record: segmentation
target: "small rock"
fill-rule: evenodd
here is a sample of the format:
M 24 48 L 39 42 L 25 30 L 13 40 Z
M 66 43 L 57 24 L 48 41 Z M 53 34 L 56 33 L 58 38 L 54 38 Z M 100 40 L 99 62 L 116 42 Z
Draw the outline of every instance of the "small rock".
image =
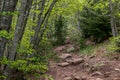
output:
M 80 80 L 80 77 L 78 76 L 76 76 L 72 79 L 75 80 Z
M 67 51 L 68 53 L 74 51 L 76 49 L 73 47 L 71 47 L 67 49 Z
M 71 64 L 67 62 L 62 62 L 64 63 L 60 63 L 57 65 L 61 67 L 65 67 Z
M 102 80 L 104 79 L 98 78 L 95 80 Z
M 109 77 L 111 74 L 110 72 L 105 72 L 104 75 L 105 78 Z
M 114 58 L 112 59 L 119 60 L 119 56 L 114 56 Z
M 70 42 L 70 37 L 66 37 L 65 42 L 65 44 L 69 44 Z
M 55 49 L 54 50 L 55 52 L 62 51 L 65 49 L 65 46 L 60 46 Z
M 88 39 L 85 43 L 85 45 L 95 45 L 95 41 L 94 43 L 91 39 Z
M 85 62 L 84 67 L 89 67 L 90 66 L 87 62 L 86 64 Z
M 72 77 L 65 77 L 64 80 L 72 80 Z
M 97 72 L 92 73 L 91 76 L 98 76 L 102 75 L 102 73 L 97 71 Z
M 116 78 L 113 80 L 120 80 L 120 78 Z
M 84 58 L 84 55 L 80 55 L 80 58 Z
M 120 71 L 120 69 L 119 68 L 115 68 L 115 71 Z
M 95 55 L 91 55 L 89 58 L 91 59 L 97 57 Z
M 70 60 L 67 60 L 65 61 L 71 64 L 77 64 L 85 62 L 84 61 L 84 59 L 82 58 L 74 59 L 74 58 Z
M 96 64 L 91 66 L 89 70 L 90 73 L 92 73 L 96 71 L 98 71 L 98 69 L 100 69 L 102 67 L 106 66 L 106 64 L 100 63 L 96 63 Z
M 62 55 L 58 57 L 61 59 L 66 59 L 72 57 L 72 55 L 70 54 L 62 54 Z
M 87 80 L 87 79 L 84 75 L 83 77 L 82 75 L 81 80 Z
M 56 68 L 58 66 L 51 66 L 51 68 Z

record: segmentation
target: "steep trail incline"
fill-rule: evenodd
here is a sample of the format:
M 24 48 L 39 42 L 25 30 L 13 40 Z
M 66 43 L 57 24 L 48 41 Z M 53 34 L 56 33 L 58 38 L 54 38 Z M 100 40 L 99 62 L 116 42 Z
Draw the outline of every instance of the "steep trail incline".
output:
M 58 56 L 59 60 L 60 61 L 50 60 L 49 67 L 49 71 L 46 73 L 53 78 L 55 79 L 53 80 L 120 80 L 120 60 L 111 60 L 106 57 L 105 56 L 106 52 L 105 54 L 105 49 L 103 47 L 99 47 L 101 48 L 97 51 L 97 54 L 91 56 L 89 55 L 80 55 L 74 52 L 71 52 L 75 50 L 74 45 L 70 44 L 64 44 L 66 45 L 56 47 L 54 50 L 57 54 L 56 55 Z M 46 80 L 48 80 L 47 78 Z

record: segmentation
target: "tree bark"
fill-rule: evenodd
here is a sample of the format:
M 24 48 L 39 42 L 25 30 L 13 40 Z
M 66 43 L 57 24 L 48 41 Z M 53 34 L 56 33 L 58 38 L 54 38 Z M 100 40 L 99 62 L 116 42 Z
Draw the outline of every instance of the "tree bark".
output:
M 33 0 L 21 0 L 20 14 L 18 18 L 16 27 L 13 40 L 12 39 L 12 43 L 8 54 L 8 59 L 11 60 L 15 60 L 16 55 L 16 51 L 19 43 L 21 40 L 22 36 L 23 36 L 27 21 L 29 14 L 32 4 Z M 5 69 L 5 73 L 4 74 L 8 77 L 4 80 L 10 80 L 11 78 L 12 70 L 8 64 Z
M 40 32 L 40 34 L 39 38 L 38 38 L 36 43 L 39 44 L 41 41 L 45 31 L 47 27 L 48 22 L 50 14 L 49 12 L 48 16 L 45 21 L 43 25 L 43 28 Z M 38 46 L 38 45 L 37 44 L 37 46 Z
M 13 13 L 14 12 L 16 7 L 17 3 L 18 0 L 0 0 L 0 31 L 4 30 L 8 32 L 10 31 L 12 20 L 13 15 L 6 14 L 8 13 L 6 12 Z M 0 58 L 4 55 L 6 47 L 6 45 L 8 41 L 5 37 L 0 37 Z M 0 64 L 0 70 L 3 71 L 4 69 L 4 65 Z M 3 12 L 7 13 L 3 15 L 2 14 Z
M 13 40 L 12 42 L 12 46 L 10 48 L 8 59 L 13 60 L 15 59 L 16 52 L 18 45 L 21 40 L 24 33 L 24 32 L 26 25 L 29 14 L 32 4 L 32 1 L 34 0 L 22 0 L 22 2 L 21 0 L 22 4 L 20 8 L 20 14 L 18 18 L 16 27 Z
M 115 17 L 113 13 L 113 9 L 112 0 L 109 0 L 110 10 L 111 14 L 110 12 L 110 19 L 112 32 L 113 37 L 119 36 L 118 35 L 118 31 L 116 25 L 115 27 L 115 22 L 114 17 Z
M 36 46 L 36 41 L 37 41 L 40 30 L 42 23 L 43 18 L 43 14 L 45 6 L 45 4 L 46 0 L 42 0 L 41 7 L 40 8 L 40 12 L 38 20 L 37 26 L 35 30 L 35 35 L 34 33 L 33 39 L 31 43 L 33 44 L 33 49 L 37 49 L 36 48 L 35 44 Z
M 8 33 L 11 27 L 12 19 L 13 15 L 7 14 L 8 13 L 6 12 L 13 13 L 15 11 L 16 5 L 18 0 L 1 0 L 3 1 L 0 0 L 0 4 L 1 2 L 0 7 L 0 32 L 2 30 L 6 30 Z M 0 39 L 0 56 L 2 56 L 5 50 L 6 42 L 7 44 L 7 39 L 2 37 Z M 6 14 L 2 15 L 2 12 L 5 12 Z
M 53 0 L 49 8 L 45 14 L 43 18 L 42 16 L 44 9 L 44 5 L 41 10 L 42 13 L 40 15 L 38 25 L 35 31 L 35 33 L 33 41 L 33 49 L 35 49 L 36 50 L 39 44 L 39 42 L 41 38 L 39 37 L 40 33 L 40 30 L 44 23 L 46 26 L 46 23 L 49 18 L 51 12 L 54 6 L 57 1 L 58 0 Z M 45 3 L 46 2 L 44 2 L 44 3 Z M 44 32 L 44 31 L 43 30 L 43 32 Z M 43 1 L 44 1 L 44 0 L 43 0 Z
M 81 26 L 80 21 L 81 23 L 80 16 L 80 12 L 78 10 L 76 13 L 76 16 L 75 16 L 77 20 L 77 27 L 79 39 L 80 38 L 83 36 Z
M 34 24 L 36 19 L 37 19 L 37 15 L 35 11 L 32 15 L 32 20 Z M 33 5 L 33 10 L 37 10 L 37 5 L 35 5 Z M 35 27 L 37 26 L 32 26 L 32 30 L 35 30 Z M 37 0 L 34 0 L 34 3 L 36 4 L 37 2 Z M 31 42 L 33 38 L 33 37 L 32 35 L 30 41 Z

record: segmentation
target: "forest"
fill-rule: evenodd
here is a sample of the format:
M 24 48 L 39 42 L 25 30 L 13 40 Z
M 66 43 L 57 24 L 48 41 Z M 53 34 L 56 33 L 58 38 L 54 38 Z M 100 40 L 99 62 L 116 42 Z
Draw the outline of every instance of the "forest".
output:
M 0 80 L 120 80 L 120 0 L 0 0 Z

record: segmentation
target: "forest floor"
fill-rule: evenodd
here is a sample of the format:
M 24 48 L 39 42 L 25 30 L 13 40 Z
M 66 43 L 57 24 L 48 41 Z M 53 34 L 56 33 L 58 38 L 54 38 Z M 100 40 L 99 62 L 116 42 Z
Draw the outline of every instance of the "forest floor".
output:
M 46 73 L 50 76 L 55 80 L 120 80 L 120 62 L 119 55 L 113 55 L 112 58 L 111 58 L 105 55 L 108 54 L 106 50 L 106 48 L 105 46 L 101 46 L 97 47 L 96 52 L 97 53 L 92 52 L 95 54 L 83 54 L 85 55 L 81 54 L 81 55 L 74 51 L 73 52 L 69 52 L 70 47 L 71 49 L 72 50 L 75 46 L 72 44 L 64 44 L 66 45 L 59 46 L 55 48 L 54 47 L 54 52 L 55 51 L 58 58 L 54 59 L 51 59 L 49 63 L 49 71 Z M 46 79 L 44 80 L 48 80 L 50 79 Z M 51 78 L 50 80 L 52 80 Z

